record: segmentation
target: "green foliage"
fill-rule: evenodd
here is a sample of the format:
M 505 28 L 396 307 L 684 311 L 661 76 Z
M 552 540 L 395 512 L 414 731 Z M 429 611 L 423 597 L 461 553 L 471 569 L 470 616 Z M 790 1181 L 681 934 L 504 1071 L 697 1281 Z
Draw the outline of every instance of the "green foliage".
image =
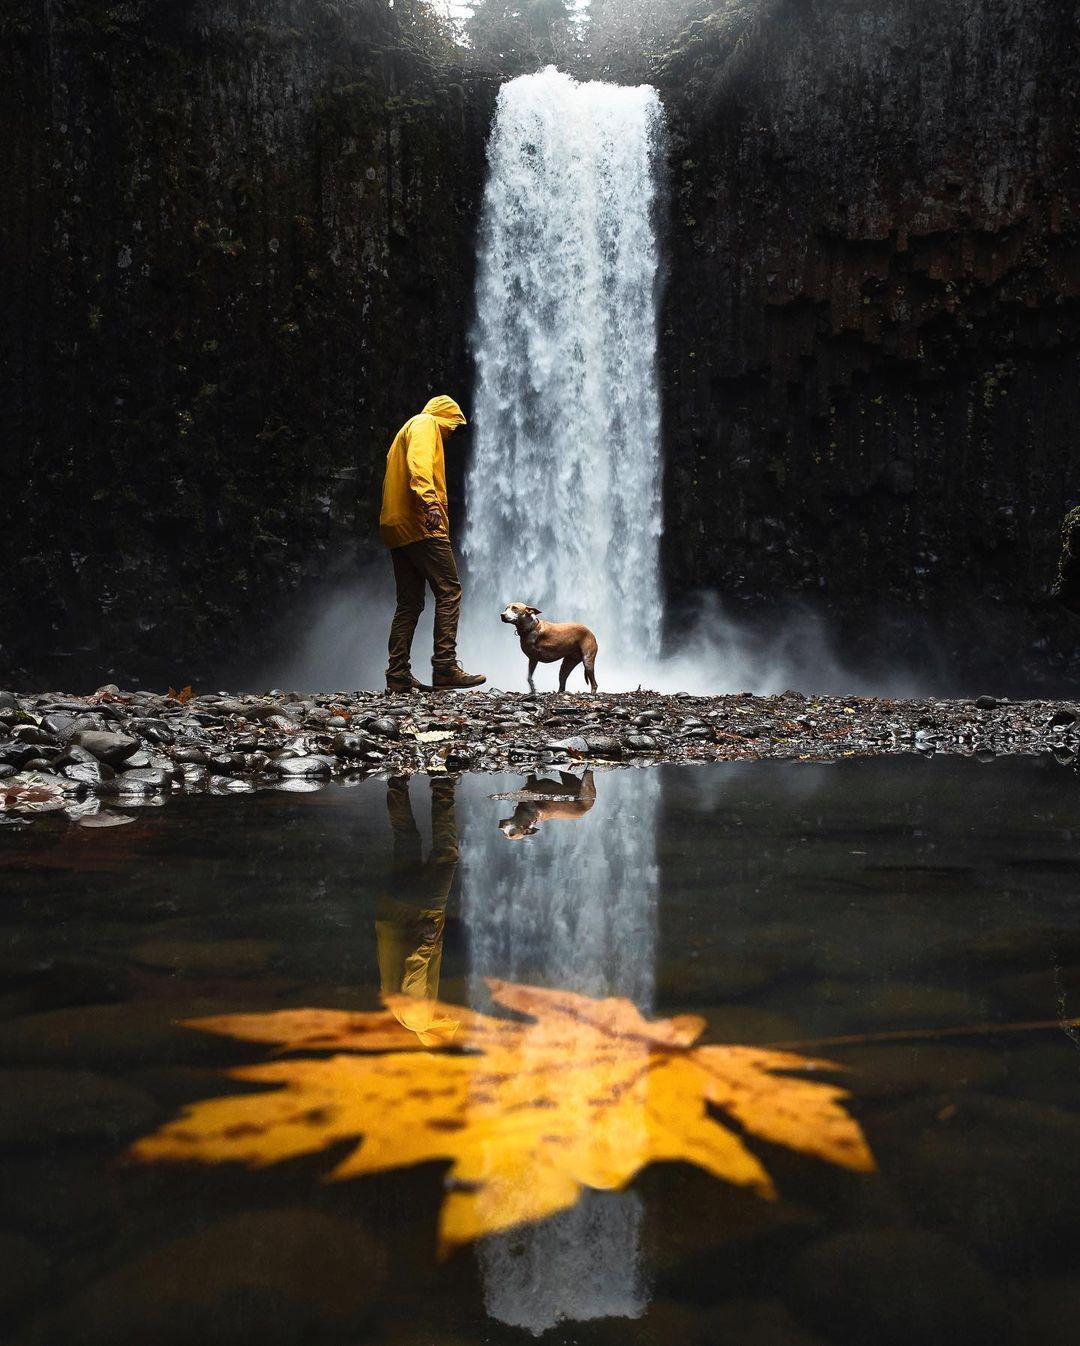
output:
M 577 32 L 569 0 L 478 0 L 465 24 L 465 32 L 472 47 L 480 54 L 494 58 L 507 75 L 565 60 L 577 43 Z

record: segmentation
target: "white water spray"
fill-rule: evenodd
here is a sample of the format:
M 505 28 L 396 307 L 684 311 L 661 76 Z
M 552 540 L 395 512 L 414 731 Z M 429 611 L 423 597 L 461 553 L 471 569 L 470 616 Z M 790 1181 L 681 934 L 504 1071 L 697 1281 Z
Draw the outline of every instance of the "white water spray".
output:
M 582 83 L 551 68 L 502 86 L 491 141 L 480 245 L 475 344 L 478 378 L 473 414 L 477 440 L 468 478 L 468 521 L 463 548 L 469 576 L 464 649 L 476 652 L 494 683 L 515 687 L 523 681 L 523 661 L 512 632 L 497 622 L 507 601 L 532 602 L 554 621 L 583 620 L 598 634 L 600 684 L 611 688 L 658 658 L 663 614 L 659 570 L 661 506 L 660 422 L 656 354 L 658 248 L 654 224 L 662 108 L 654 88 Z

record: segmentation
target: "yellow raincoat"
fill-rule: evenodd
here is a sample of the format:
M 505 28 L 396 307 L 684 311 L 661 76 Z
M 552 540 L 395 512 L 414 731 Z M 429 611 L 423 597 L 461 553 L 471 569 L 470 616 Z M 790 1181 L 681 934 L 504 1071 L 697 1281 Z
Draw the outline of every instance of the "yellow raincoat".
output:
M 394 548 L 431 536 L 424 524 L 425 511 L 434 505 L 441 509 L 445 524 L 449 522 L 444 460 L 444 440 L 451 430 L 468 422 L 457 403 L 449 396 L 441 395 L 431 399 L 420 414 L 409 419 L 396 435 L 387 455 L 380 519 L 380 536 L 387 547 Z

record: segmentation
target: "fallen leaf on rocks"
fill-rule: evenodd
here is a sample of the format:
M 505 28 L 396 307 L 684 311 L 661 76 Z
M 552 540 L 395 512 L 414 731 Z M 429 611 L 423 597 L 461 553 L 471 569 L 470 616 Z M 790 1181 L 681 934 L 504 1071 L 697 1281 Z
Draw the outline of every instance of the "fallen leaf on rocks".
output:
M 166 693 L 166 698 L 174 701 L 180 704 L 185 704 L 193 698 L 195 694 L 191 685 L 187 685 L 178 691 L 170 686 Z
M 191 1020 L 191 1028 L 274 1045 L 282 1052 L 327 1052 L 230 1070 L 227 1075 L 246 1084 L 278 1085 L 273 1091 L 202 1101 L 133 1148 L 142 1161 L 240 1162 L 258 1168 L 356 1139 L 355 1146 L 330 1174 L 339 1180 L 440 1159 L 452 1162 L 439 1226 L 442 1253 L 474 1239 L 547 1217 L 576 1203 L 583 1188 L 622 1190 L 646 1164 L 662 1161 L 692 1162 L 720 1179 L 775 1198 L 770 1176 L 734 1129 L 857 1171 L 871 1171 L 874 1163 L 858 1123 L 842 1108 L 843 1089 L 791 1074 L 826 1064 L 781 1051 L 726 1045 L 694 1045 L 705 1024 L 696 1015 L 648 1022 L 627 999 L 596 1000 L 569 992 L 489 981 L 494 1002 L 529 1019 L 512 1021 L 433 1001 L 432 1013 L 455 1017 L 460 1025 L 451 1050 L 429 1051 L 392 1013 L 401 997 L 389 997 L 387 1011 L 362 1013 L 309 1009 Z
M 416 731 L 414 736 L 417 741 L 423 743 L 429 743 L 440 742 L 454 738 L 453 731 L 436 730 L 431 731 Z

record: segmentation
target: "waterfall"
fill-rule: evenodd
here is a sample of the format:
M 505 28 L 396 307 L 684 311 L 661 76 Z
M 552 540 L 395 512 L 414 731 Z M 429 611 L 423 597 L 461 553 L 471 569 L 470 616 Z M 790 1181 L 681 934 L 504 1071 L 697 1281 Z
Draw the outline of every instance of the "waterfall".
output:
M 470 1004 L 488 1012 L 487 977 L 562 988 L 597 997 L 624 996 L 648 1014 L 652 1011 L 656 949 L 656 910 L 659 885 L 656 836 L 661 781 L 653 771 L 599 771 L 583 783 L 595 787 L 595 805 L 580 818 L 558 818 L 541 823 L 535 835 L 514 841 L 504 836 L 497 822 L 514 811 L 513 803 L 493 803 L 489 817 L 471 825 L 462 850 L 461 912 L 469 951 Z M 477 1250 L 489 1316 L 539 1336 L 559 1322 L 641 1317 L 650 1299 L 639 1250 L 643 1204 L 634 1191 L 584 1192 L 578 1204 L 538 1224 L 525 1225 L 481 1242 Z M 530 1045 L 541 1062 L 548 1059 L 542 1024 Z M 586 1100 L 569 1096 L 562 1103 L 588 1116 Z M 632 1124 L 624 1143 L 631 1148 L 645 1143 Z M 558 1026 L 561 1049 L 566 1050 L 566 1026 Z M 524 1053 L 519 1068 L 526 1071 L 531 1057 Z
M 498 612 L 511 600 L 535 604 L 553 621 L 580 620 L 591 626 L 599 639 L 598 675 L 602 686 L 624 685 L 658 656 L 663 615 L 658 556 L 661 525 L 660 415 L 656 365 L 658 248 L 654 224 L 663 112 L 655 89 L 575 81 L 550 68 L 503 84 L 488 150 L 489 170 L 482 214 L 474 346 L 478 375 L 473 407 L 475 447 L 467 479 L 467 523 L 463 547 L 469 582 L 465 647 L 503 687 L 522 684 L 525 666 L 511 631 L 497 623 Z

